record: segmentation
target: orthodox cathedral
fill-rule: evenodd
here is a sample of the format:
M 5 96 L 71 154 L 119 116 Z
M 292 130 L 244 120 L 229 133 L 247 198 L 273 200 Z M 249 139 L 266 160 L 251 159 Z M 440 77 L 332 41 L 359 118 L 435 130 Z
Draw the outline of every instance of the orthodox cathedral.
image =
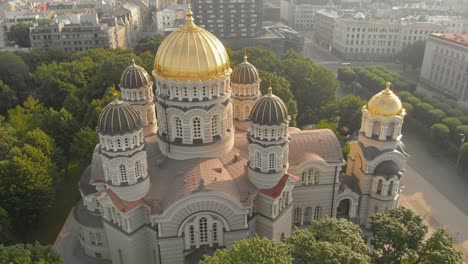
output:
M 85 171 L 79 183 L 82 199 L 75 208 L 74 217 L 80 228 L 80 245 L 88 256 L 109 260 L 117 264 L 181 264 L 219 248 L 229 248 L 235 241 L 257 235 L 277 240 L 290 235 L 295 226 L 300 227 L 324 217 L 346 218 L 362 226 L 368 226 L 370 215 L 396 206 L 399 198 L 400 179 L 409 155 L 405 152 L 401 132 L 405 112 L 399 99 L 390 89 L 390 84 L 381 92 L 374 96 L 362 110 L 362 122 L 357 141 L 352 142 L 350 152 L 346 163 L 339 143 L 333 132 L 327 129 L 303 130 L 289 126 L 290 118 L 286 104 L 274 94 L 274 86 L 263 96 L 259 88 L 261 80 L 255 67 L 246 59 L 232 71 L 227 53 L 221 42 L 212 34 L 194 24 L 191 12 L 188 8 L 185 25 L 168 36 L 161 45 L 155 58 L 153 74 L 156 88 L 153 94 L 153 81 L 145 70 L 133 62 L 121 75 L 120 86 L 122 98 L 107 105 L 100 114 L 96 130 L 99 136 L 99 142 L 94 151 L 91 165 Z M 342 167 L 347 163 L 346 172 L 342 172 Z

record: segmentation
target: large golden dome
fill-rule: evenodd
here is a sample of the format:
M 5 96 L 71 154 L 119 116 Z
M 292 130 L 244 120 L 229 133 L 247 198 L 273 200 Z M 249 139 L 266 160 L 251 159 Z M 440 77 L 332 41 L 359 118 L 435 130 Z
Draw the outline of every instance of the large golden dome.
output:
M 369 100 L 367 108 L 371 114 L 385 116 L 385 117 L 390 116 L 397 115 L 401 113 L 403 109 L 402 104 L 400 100 L 390 89 L 390 83 L 388 83 L 385 89 L 379 93 L 375 95 Z
M 225 76 L 231 72 L 229 57 L 222 43 L 213 34 L 198 26 L 193 21 L 192 13 L 189 6 L 187 13 L 185 25 L 169 35 L 161 44 L 156 54 L 153 73 L 159 78 L 172 80 L 185 81 L 203 81 Z

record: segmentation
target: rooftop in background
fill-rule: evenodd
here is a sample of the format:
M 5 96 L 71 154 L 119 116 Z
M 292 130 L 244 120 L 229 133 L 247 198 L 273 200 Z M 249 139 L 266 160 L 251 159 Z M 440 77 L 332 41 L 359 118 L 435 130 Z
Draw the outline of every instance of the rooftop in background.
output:
M 468 34 L 464 34 L 446 33 L 434 33 L 430 35 L 433 37 L 435 37 L 441 39 L 447 40 L 451 42 L 452 42 L 468 47 Z

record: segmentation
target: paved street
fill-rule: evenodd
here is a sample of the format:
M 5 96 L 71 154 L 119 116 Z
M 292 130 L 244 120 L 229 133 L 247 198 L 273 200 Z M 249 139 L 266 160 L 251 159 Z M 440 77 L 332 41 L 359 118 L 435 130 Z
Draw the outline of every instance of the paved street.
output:
M 400 200 L 401 205 L 412 209 L 422 216 L 430 227 L 430 232 L 440 227 L 445 228 L 452 234 L 456 241 L 456 247 L 464 253 L 464 261 L 468 263 L 468 175 L 460 175 L 456 172 L 454 161 L 449 161 L 446 157 L 439 153 L 433 153 L 414 129 L 410 129 L 404 125 L 403 140 L 411 157 L 408 163 L 407 171 L 403 177 L 403 183 L 405 187 Z M 344 62 L 323 48 L 314 46 L 309 39 L 306 44 L 305 52 L 305 56 L 311 58 L 317 63 L 331 70 L 336 74 L 339 66 Z M 390 63 L 368 62 L 350 62 L 354 65 L 359 66 L 382 65 L 398 72 L 402 70 L 401 65 Z M 345 95 L 342 90 L 338 89 L 336 94 L 340 97 Z

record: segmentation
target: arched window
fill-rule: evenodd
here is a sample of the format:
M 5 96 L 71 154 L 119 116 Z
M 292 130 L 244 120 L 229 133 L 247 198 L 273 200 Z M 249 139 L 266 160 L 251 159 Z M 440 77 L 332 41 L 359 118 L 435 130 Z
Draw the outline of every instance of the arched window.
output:
M 372 137 L 377 138 L 378 138 L 380 134 L 380 130 L 381 126 L 379 122 L 377 122 L 377 121 L 373 123 L 372 133 Z
M 218 225 L 217 223 L 213 223 L 213 228 L 212 233 L 213 237 L 212 241 L 213 239 L 213 242 L 217 242 L 218 240 Z
M 249 105 L 246 105 L 245 108 L 245 113 L 244 114 L 246 120 L 249 116 L 250 114 L 250 109 Z
M 147 122 L 151 124 L 153 121 L 153 114 L 150 108 L 149 110 L 148 108 L 147 113 Z
M 203 86 L 202 91 L 202 96 L 205 97 L 207 96 L 207 90 L 205 86 Z
M 195 233 L 194 226 L 192 225 L 190 225 L 189 229 L 190 243 L 191 245 L 195 245 Z
M 270 132 L 270 138 L 271 140 L 275 139 L 275 130 L 272 128 Z
M 117 147 L 118 149 L 122 148 L 121 141 L 120 139 L 115 140 L 117 141 Z
M 175 96 L 179 97 L 180 93 L 179 95 L 179 88 L 177 87 L 175 87 Z
M 255 167 L 257 168 L 261 168 L 262 158 L 262 156 L 260 152 L 256 152 Z
M 256 128 L 256 135 L 259 139 L 261 136 L 261 129 L 260 128 Z
M 198 92 L 196 88 L 194 86 L 193 91 L 193 98 L 197 98 L 198 96 Z
M 129 148 L 129 139 L 127 138 L 124 139 L 125 144 L 125 148 Z
M 300 208 L 295 208 L 293 216 L 293 223 L 295 224 L 299 224 L 301 223 L 302 213 L 302 209 Z
M 311 183 L 316 184 L 320 183 L 319 182 L 319 177 L 320 171 L 318 169 L 314 169 L 313 172 L 313 182 Z
M 199 117 L 195 117 L 192 121 L 193 137 L 193 139 L 200 139 L 202 138 L 201 127 L 201 121 Z
M 303 171 L 301 177 L 301 182 L 302 184 L 306 184 L 307 183 L 306 179 L 307 173 L 306 171 Z
M 387 195 L 390 196 L 393 194 L 394 185 L 394 181 L 390 181 L 390 183 L 388 187 L 388 190 Z
M 377 194 L 381 194 L 382 193 L 383 185 L 383 181 L 384 180 L 380 179 L 378 181 L 376 192 Z
M 184 98 L 187 98 L 188 96 L 188 91 L 187 87 L 184 87 L 183 90 L 183 94 Z
M 304 223 L 309 223 L 311 222 L 312 208 L 310 207 L 306 207 L 304 211 Z
M 214 115 L 211 120 L 211 132 L 212 136 L 215 136 L 219 134 L 219 128 L 218 130 L 219 122 L 219 117 L 218 115 Z
M 119 166 L 120 174 L 120 178 L 121 182 L 127 182 L 128 180 L 126 169 L 125 165 L 124 164 L 120 164 Z
M 208 242 L 208 222 L 206 217 L 201 217 L 199 220 L 199 229 L 200 241 L 201 243 L 205 243 Z
M 274 170 L 276 167 L 276 162 L 275 155 L 274 153 L 270 153 L 269 156 L 269 168 L 270 170 Z
M 307 175 L 307 184 L 311 184 L 312 181 L 311 180 L 313 172 L 313 169 L 309 169 Z
M 139 161 L 136 161 L 134 171 L 135 169 L 135 178 L 137 179 L 141 177 L 142 176 L 141 167 L 141 161 L 137 160 Z
M 133 136 L 132 142 L 132 146 L 133 144 L 134 146 L 137 145 L 138 141 L 137 143 L 137 136 L 135 136 L 137 135 Z
M 321 217 L 322 212 L 322 208 L 320 206 L 316 206 L 314 210 L 314 213 L 313 220 L 319 220 Z
M 109 148 L 114 148 L 114 145 L 112 140 L 108 139 L 108 144 Z
M 395 123 L 391 123 L 388 127 L 386 133 L 386 137 L 388 140 L 396 137 L 398 135 L 395 135 L 395 129 L 396 125 Z
M 183 136 L 182 123 L 180 118 L 178 117 L 176 117 L 175 120 L 176 136 L 176 138 L 182 138 Z
M 262 138 L 267 139 L 268 137 L 268 130 L 266 127 L 264 130 L 264 137 Z

